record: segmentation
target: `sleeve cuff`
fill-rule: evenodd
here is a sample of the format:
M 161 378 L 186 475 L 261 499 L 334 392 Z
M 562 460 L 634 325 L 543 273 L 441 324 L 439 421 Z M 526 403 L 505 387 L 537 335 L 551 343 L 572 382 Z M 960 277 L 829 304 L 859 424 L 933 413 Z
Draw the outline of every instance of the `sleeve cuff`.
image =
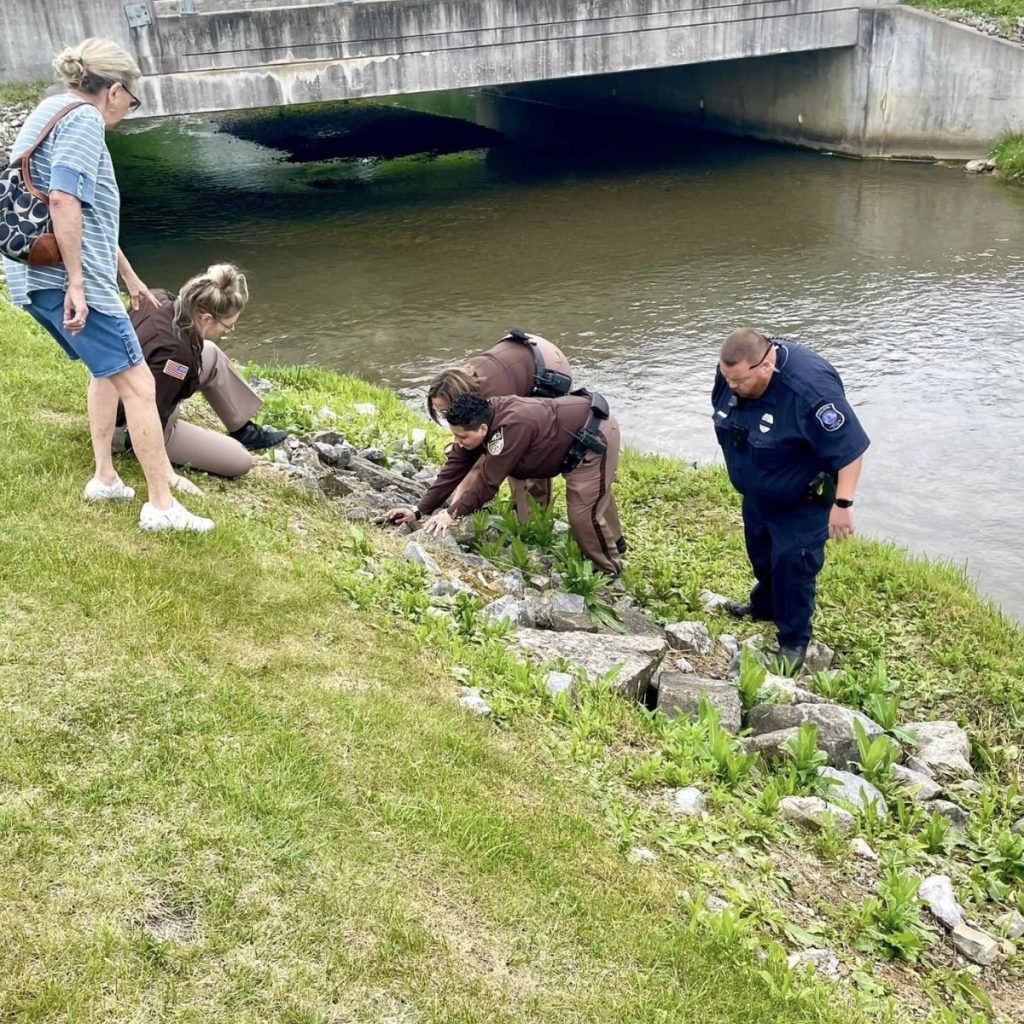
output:
M 76 197 L 83 205 L 91 205 L 94 201 L 96 185 L 95 180 L 86 174 L 64 166 L 57 166 L 52 169 L 50 181 L 50 191 L 60 191 Z

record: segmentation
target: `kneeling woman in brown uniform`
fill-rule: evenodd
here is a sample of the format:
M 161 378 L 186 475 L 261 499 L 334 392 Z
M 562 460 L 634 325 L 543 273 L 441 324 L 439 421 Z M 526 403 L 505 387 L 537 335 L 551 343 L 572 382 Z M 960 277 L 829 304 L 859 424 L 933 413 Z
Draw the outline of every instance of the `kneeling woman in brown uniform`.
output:
M 214 341 L 234 328 L 249 298 L 245 276 L 233 264 L 217 264 L 186 282 L 177 296 L 164 289 L 153 290 L 160 303 L 157 309 L 144 308 L 131 313 L 131 319 L 156 384 L 156 399 L 169 461 L 175 465 L 188 465 L 197 470 L 231 478 L 245 474 L 252 466 L 250 451 L 270 448 L 284 441 L 287 432 L 257 425 L 250 419 L 263 403 Z M 229 431 L 228 435 L 179 420 L 179 405 L 199 390 Z M 119 407 L 114 439 L 114 451 L 130 451 L 123 409 Z
M 430 383 L 427 394 L 427 412 L 436 423 L 442 424 L 448 409 L 461 395 L 477 393 L 488 399 L 506 396 L 555 398 L 568 394 L 572 387 L 572 372 L 568 359 L 561 350 L 547 339 L 515 329 L 511 331 L 488 351 L 471 358 L 461 367 L 444 371 Z M 449 448 L 448 458 L 435 483 L 422 498 L 416 510 L 393 510 L 393 522 L 412 522 L 421 515 L 430 515 L 456 492 L 474 458 L 454 444 Z M 526 522 L 529 513 L 528 494 L 545 508 L 551 501 L 551 479 L 521 480 L 509 478 L 508 482 L 521 521 Z

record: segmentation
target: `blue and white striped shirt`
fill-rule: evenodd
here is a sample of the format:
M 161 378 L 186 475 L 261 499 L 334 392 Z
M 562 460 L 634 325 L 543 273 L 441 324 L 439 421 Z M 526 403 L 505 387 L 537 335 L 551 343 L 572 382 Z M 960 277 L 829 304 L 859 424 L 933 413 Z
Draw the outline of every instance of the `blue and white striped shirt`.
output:
M 86 301 L 93 310 L 114 317 L 128 317 L 117 286 L 117 265 L 120 197 L 112 162 L 105 141 L 105 124 L 101 114 L 94 106 L 87 104 L 74 110 L 61 120 L 31 159 L 32 181 L 40 191 L 58 190 L 77 197 L 82 203 L 82 263 Z M 31 267 L 4 259 L 4 268 L 13 303 L 22 306 L 29 305 L 31 292 L 43 289 L 67 290 L 67 276 L 62 263 L 49 267 Z M 53 115 L 79 97 L 71 93 L 45 98 L 31 114 L 19 132 L 12 148 L 12 159 L 28 149 Z

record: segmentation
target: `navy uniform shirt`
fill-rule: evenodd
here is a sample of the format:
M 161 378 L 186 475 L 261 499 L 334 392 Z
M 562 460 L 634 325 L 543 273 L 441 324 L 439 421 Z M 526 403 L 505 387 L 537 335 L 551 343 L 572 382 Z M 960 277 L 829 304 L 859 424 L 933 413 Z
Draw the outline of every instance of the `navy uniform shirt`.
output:
M 806 507 L 808 486 L 822 470 L 834 478 L 839 471 L 864 453 L 870 442 L 845 397 L 842 381 L 830 363 L 809 349 L 784 339 L 771 339 L 776 345 L 776 367 L 768 387 L 759 398 L 747 400 L 736 395 L 718 370 L 712 394 L 713 420 L 731 482 L 758 510 L 770 514 Z

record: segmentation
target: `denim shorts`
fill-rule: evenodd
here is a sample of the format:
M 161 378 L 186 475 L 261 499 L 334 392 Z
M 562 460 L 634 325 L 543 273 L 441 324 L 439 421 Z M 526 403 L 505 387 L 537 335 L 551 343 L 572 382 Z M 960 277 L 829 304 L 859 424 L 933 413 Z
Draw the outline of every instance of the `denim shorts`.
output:
M 43 289 L 30 292 L 30 304 L 25 308 L 54 338 L 71 359 L 80 359 L 94 377 L 103 378 L 122 372 L 145 361 L 135 330 L 129 319 L 109 316 L 90 308 L 84 329 L 73 335 L 63 326 L 65 292 L 58 289 Z

